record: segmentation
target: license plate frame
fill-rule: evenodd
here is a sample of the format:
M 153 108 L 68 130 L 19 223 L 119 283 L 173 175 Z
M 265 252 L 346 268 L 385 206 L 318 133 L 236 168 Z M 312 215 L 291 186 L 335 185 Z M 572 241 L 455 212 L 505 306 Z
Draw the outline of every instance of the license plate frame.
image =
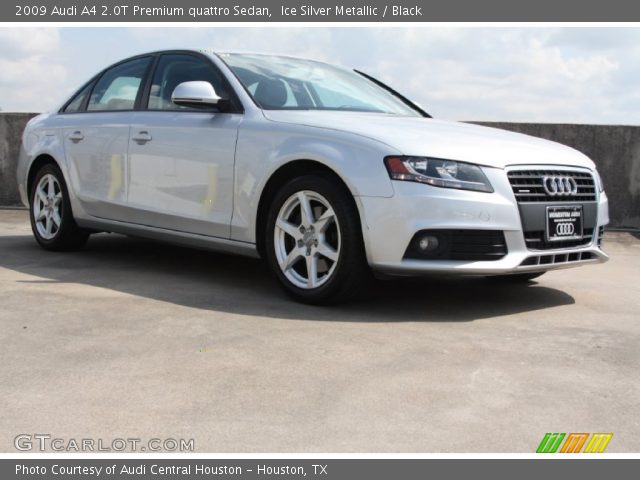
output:
M 547 242 L 557 242 L 571 240 L 581 240 L 583 236 L 584 214 L 582 205 L 560 205 L 555 206 L 547 206 L 546 210 L 545 229 L 545 235 Z

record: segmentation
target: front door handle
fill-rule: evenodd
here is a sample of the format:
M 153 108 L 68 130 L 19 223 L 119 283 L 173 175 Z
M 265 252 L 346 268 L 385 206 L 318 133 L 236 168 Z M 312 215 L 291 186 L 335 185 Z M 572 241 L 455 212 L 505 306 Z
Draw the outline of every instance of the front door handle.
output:
M 142 145 L 152 140 L 152 138 L 150 134 L 146 131 L 140 131 L 132 137 L 132 141 L 133 140 L 140 145 Z
M 68 138 L 72 141 L 72 142 L 77 143 L 84 139 L 84 137 L 81 131 L 74 131 L 74 132 L 70 134 Z

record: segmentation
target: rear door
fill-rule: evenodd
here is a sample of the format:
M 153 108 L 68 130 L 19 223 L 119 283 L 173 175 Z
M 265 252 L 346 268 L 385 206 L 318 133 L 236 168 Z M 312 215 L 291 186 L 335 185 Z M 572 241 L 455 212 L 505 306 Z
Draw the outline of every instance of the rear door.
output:
M 86 212 L 94 216 L 107 219 L 124 220 L 126 216 L 127 186 L 127 155 L 130 127 L 133 111 L 139 99 L 145 74 L 151 63 L 152 57 L 148 56 L 124 61 L 108 69 L 89 87 L 91 92 L 81 108 L 71 102 L 63 114 L 59 116 L 64 140 L 65 152 L 73 189 Z
M 230 225 L 233 208 L 233 173 L 236 141 L 242 114 L 231 106 L 221 111 L 206 111 L 177 106 L 171 102 L 171 95 L 176 86 L 187 81 L 206 81 L 212 84 L 218 96 L 229 99 L 232 95 L 230 88 L 217 68 L 207 59 L 196 54 L 182 53 L 167 53 L 160 56 L 155 68 L 146 101 L 146 110 L 134 112 L 129 143 L 128 189 L 129 221 L 151 226 L 223 238 L 230 238 Z

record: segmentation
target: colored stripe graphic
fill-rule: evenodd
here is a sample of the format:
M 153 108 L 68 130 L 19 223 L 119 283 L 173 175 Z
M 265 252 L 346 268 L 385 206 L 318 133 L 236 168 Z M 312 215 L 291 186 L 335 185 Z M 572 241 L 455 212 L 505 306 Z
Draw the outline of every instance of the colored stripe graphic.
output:
M 594 433 L 591 438 L 584 451 L 584 453 L 603 453 L 611 439 L 614 433 Z
M 565 433 L 546 433 L 538 447 L 535 453 L 555 453 L 560 445 L 565 436 Z
M 581 449 L 584 444 L 589 437 L 589 433 L 570 433 L 567 437 L 559 453 L 580 453 Z

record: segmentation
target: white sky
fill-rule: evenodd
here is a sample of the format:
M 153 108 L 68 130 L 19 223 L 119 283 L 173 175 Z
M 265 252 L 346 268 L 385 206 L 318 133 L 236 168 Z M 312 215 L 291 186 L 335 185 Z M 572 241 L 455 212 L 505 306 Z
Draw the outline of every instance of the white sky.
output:
M 4 111 L 44 111 L 54 107 L 97 71 L 111 63 L 137 53 L 168 48 L 185 47 L 283 53 L 323 60 L 359 69 L 379 78 L 419 103 L 434 116 L 445 119 L 624 124 L 640 125 L 640 28 L 610 28 L 588 27 L 553 28 L 401 27 L 391 28 L 347 27 L 265 27 L 253 28 L 188 26 L 176 28 L 135 27 L 131 28 L 40 28 L 0 27 L 0 108 Z

